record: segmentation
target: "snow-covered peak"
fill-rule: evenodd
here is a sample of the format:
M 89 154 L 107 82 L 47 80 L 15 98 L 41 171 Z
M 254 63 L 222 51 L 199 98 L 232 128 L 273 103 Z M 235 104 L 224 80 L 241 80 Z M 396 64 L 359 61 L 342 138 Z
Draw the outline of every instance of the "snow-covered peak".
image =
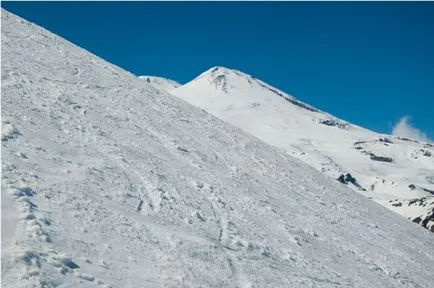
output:
M 204 72 L 190 82 L 200 85 L 209 85 L 213 88 L 228 94 L 228 90 L 236 87 L 237 85 L 244 84 L 251 76 L 243 73 L 239 71 L 220 66 L 216 66 L 211 68 Z
M 242 72 L 238 70 L 228 68 L 221 66 L 214 66 L 201 74 L 186 85 L 191 85 L 199 83 L 204 82 L 221 91 L 227 93 L 230 88 L 234 89 L 251 88 L 255 88 L 260 87 L 259 81 L 252 76 L 246 73 Z
M 181 94 L 191 94 L 187 91 L 199 91 L 203 93 L 207 93 L 209 100 L 214 94 L 214 99 L 218 99 L 220 102 L 222 97 L 217 96 L 216 94 L 230 94 L 232 98 L 240 94 L 245 95 L 257 95 L 249 99 L 256 99 L 259 101 L 286 101 L 297 107 L 311 112 L 320 112 L 325 115 L 327 114 L 314 107 L 305 103 L 286 93 L 248 74 L 241 71 L 220 66 L 215 66 L 204 72 L 188 83 L 174 90 L 173 92 L 180 95 Z M 336 119 L 330 115 L 326 115 L 326 119 Z M 207 101 L 203 97 L 200 101 Z
M 145 76 L 137 76 L 141 79 L 142 79 L 155 88 L 160 90 L 169 91 L 181 86 L 181 84 L 177 82 L 176 81 L 161 77 L 143 75 Z
M 209 69 L 202 73 L 197 77 L 193 80 L 197 80 L 197 79 L 206 77 L 207 78 L 214 78 L 219 76 L 220 75 L 229 75 L 233 73 L 234 74 L 243 74 L 247 76 L 249 76 L 248 75 L 236 70 L 221 66 L 216 66 L 209 68 Z
M 413 198 L 434 197 L 434 183 L 430 180 L 434 167 L 434 153 L 430 145 L 387 135 L 382 135 L 347 122 L 305 103 L 262 81 L 242 72 L 218 66 L 208 70 L 190 82 L 171 91 L 171 93 L 207 111 L 268 143 L 286 150 L 289 154 L 299 158 L 320 171 L 347 185 L 407 217 L 415 218 L 414 215 L 423 216 L 423 219 L 431 219 L 424 227 L 434 230 L 434 213 L 427 215 L 424 208 L 408 211 L 392 205 L 396 199 L 404 203 L 422 203 L 434 206 L 430 201 L 414 202 Z M 347 183 L 344 178 L 347 173 L 359 180 L 353 183 Z

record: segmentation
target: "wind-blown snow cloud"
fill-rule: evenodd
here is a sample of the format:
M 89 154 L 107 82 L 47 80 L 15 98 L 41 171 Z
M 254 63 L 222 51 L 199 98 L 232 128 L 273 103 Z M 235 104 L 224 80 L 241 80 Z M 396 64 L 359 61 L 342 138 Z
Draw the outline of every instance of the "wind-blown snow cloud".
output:
M 410 117 L 408 116 L 404 116 L 400 118 L 400 119 L 394 126 L 392 131 L 392 135 L 397 136 L 399 136 L 421 141 L 430 141 L 430 140 L 426 135 L 426 134 L 419 129 L 414 127 L 410 124 Z

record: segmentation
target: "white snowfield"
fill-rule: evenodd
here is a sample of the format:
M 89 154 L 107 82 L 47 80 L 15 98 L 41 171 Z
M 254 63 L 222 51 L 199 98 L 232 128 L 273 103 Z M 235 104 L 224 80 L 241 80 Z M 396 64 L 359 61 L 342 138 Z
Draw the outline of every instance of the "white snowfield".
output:
M 144 80 L 145 81 L 150 85 L 151 85 L 155 88 L 162 90 L 168 91 L 172 90 L 181 86 L 181 84 L 175 81 L 167 79 L 162 77 L 152 76 L 138 76 L 139 78 Z
M 151 85 L 53 34 L 2 9 L 2 274 L 2 287 L 370 287 L 433 287 L 434 243 L 431 233 L 348 188 L 280 150 Z
M 424 143 L 408 139 L 379 134 L 349 123 L 304 103 L 285 93 L 247 74 L 222 67 L 214 67 L 183 86 L 170 91 L 173 94 L 270 144 L 280 148 L 334 179 L 341 177 L 342 185 L 347 185 L 364 195 L 378 202 L 434 232 L 434 144 Z

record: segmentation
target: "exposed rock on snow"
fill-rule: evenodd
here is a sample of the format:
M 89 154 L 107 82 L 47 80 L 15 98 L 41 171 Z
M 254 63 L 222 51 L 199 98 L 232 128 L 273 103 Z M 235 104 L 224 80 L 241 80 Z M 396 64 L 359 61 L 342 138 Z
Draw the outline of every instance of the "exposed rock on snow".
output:
M 336 120 L 332 119 L 329 119 L 325 120 L 320 120 L 319 123 L 322 124 L 329 126 L 337 127 L 341 129 L 343 129 L 347 128 L 348 124 L 346 123 L 342 123 Z
M 379 156 L 378 156 L 373 153 L 369 153 L 371 161 L 372 160 L 384 162 L 389 162 L 389 163 L 393 162 L 393 159 L 391 157 Z
M 337 179 L 340 183 L 345 184 L 352 184 L 356 187 L 361 190 L 366 191 L 366 189 L 362 188 L 355 178 L 349 173 L 345 174 L 341 174 Z

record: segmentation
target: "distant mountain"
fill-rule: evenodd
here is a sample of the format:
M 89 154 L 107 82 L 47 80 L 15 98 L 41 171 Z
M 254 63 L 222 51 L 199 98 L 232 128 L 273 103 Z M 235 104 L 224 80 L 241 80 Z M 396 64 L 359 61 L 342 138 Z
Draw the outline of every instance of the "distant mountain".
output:
M 333 116 L 301 101 L 243 72 L 222 67 L 213 67 L 188 83 L 169 92 L 209 112 L 227 122 L 234 125 L 268 143 L 282 149 L 320 171 L 379 203 L 434 232 L 434 146 L 430 143 L 425 143 L 413 140 L 375 133 Z
M 433 284 L 434 246 L 432 234 L 351 190 L 281 150 L 237 128 L 74 45 L 40 27 L 2 10 L 1 105 L 2 229 L 1 287 L 329 287 L 429 287 Z
M 152 76 L 138 76 L 139 78 L 144 80 L 145 81 L 150 85 L 158 89 L 168 91 L 172 90 L 182 85 L 178 83 L 178 82 L 164 78 L 160 77 Z

